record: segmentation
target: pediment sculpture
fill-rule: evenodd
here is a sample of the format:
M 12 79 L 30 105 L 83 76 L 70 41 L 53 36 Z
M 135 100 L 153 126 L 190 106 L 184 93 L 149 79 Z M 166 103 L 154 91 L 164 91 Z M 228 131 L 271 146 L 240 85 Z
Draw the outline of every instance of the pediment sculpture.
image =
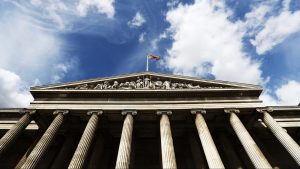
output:
M 160 89 L 170 90 L 175 89 L 190 89 L 211 88 L 224 88 L 221 86 L 204 86 L 206 85 L 201 86 L 200 84 L 195 84 L 195 82 L 183 81 L 174 81 L 174 79 L 164 80 L 162 80 L 158 77 L 153 79 L 155 79 L 156 80 L 151 79 L 148 77 L 144 77 L 142 78 L 138 77 L 134 80 L 128 80 L 130 79 L 124 80 L 119 79 L 115 80 L 105 81 L 94 83 L 89 83 L 81 84 L 76 86 L 64 88 L 66 89 L 87 90 L 113 90 L 118 89 L 120 90 L 147 89 L 151 90 Z

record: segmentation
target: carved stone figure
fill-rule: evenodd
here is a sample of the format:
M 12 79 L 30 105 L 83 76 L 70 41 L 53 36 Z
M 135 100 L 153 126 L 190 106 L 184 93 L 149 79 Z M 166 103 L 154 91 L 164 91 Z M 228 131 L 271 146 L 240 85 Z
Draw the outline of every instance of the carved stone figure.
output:
M 195 85 L 194 88 L 201 88 L 200 85 Z
M 183 89 L 184 88 L 184 84 L 182 83 L 178 83 L 178 87 L 179 89 Z
M 125 83 L 121 83 L 119 86 L 119 88 L 124 89 L 130 89 L 130 84 L 127 80 Z
M 141 80 L 138 76 L 136 83 L 136 88 L 141 89 L 139 88 L 143 88 L 143 83 L 142 78 Z
M 171 89 L 175 89 L 178 88 L 178 83 L 172 83 L 171 85 Z
M 104 89 L 109 89 L 110 87 L 109 82 L 108 81 L 104 81 L 103 88 Z
M 187 88 L 192 89 L 199 87 L 199 85 L 197 86 L 193 86 L 190 82 L 188 85 L 187 83 Z
M 161 79 L 157 78 L 157 81 L 154 82 L 154 85 L 155 89 L 162 89 L 163 85 L 163 82 L 159 80 Z
M 125 84 L 121 82 L 118 87 L 119 88 L 123 88 L 124 85 Z
M 146 77 L 144 80 L 144 88 L 150 88 L 150 79 Z
M 113 85 L 110 87 L 113 89 L 117 89 L 119 84 L 118 81 L 114 81 Z
M 188 88 L 188 85 L 185 83 L 183 83 L 183 88 Z
M 190 89 L 211 88 L 224 88 L 220 86 L 201 86 L 198 84 L 194 84 L 191 82 L 186 82 L 182 81 L 178 82 L 170 82 L 172 81 L 168 80 L 161 81 L 159 77 L 155 80 L 151 80 L 149 76 L 147 78 L 147 76 L 143 79 L 137 76 L 136 80 L 134 79 L 130 81 L 125 81 L 121 82 L 116 80 L 111 84 L 109 84 L 113 82 L 105 81 L 100 83 L 86 84 L 77 85 L 77 86 L 70 88 L 64 88 L 67 89 L 75 89 L 82 90 L 93 89 L 97 90 L 116 89 L 168 89 L 166 90 L 173 89 Z
M 83 85 L 79 85 L 74 88 L 76 89 L 84 90 L 88 89 L 88 84 L 81 84 Z
M 101 83 L 97 84 L 94 88 L 95 89 L 101 89 L 99 90 L 103 89 L 103 83 Z
M 170 81 L 164 81 L 163 86 L 164 89 L 171 89 L 171 85 Z
M 135 81 L 131 81 L 129 84 L 129 88 L 131 89 L 135 89 L 136 87 L 136 82 Z

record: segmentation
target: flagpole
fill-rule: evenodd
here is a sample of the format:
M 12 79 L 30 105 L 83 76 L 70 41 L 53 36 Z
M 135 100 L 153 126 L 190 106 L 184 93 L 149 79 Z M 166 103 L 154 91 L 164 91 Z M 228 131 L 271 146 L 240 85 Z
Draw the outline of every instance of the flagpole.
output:
M 146 70 L 148 73 L 148 56 L 145 57 L 147 58 L 146 65 Z

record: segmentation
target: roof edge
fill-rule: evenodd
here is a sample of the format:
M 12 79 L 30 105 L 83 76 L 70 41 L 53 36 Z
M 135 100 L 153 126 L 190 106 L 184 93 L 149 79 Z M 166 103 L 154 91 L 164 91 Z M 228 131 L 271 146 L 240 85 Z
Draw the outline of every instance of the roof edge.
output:
M 46 85 L 38 86 L 31 87 L 30 90 L 47 89 L 55 87 L 62 87 L 70 85 L 74 85 L 84 83 L 90 83 L 100 81 L 109 80 L 119 78 L 124 78 L 134 76 L 140 76 L 147 75 L 152 76 L 150 75 L 157 76 L 161 76 L 171 78 L 176 78 L 184 80 L 189 80 L 200 81 L 208 83 L 213 83 L 218 84 L 229 85 L 238 87 L 251 88 L 259 90 L 263 90 L 262 86 L 258 85 L 248 84 L 246 83 L 234 82 L 219 80 L 215 80 L 203 79 L 198 77 L 194 77 L 181 75 L 168 74 L 153 72 L 137 72 L 139 73 L 120 74 L 122 75 L 108 76 L 104 77 L 94 78 L 83 80 L 74 81 L 70 82 L 58 83 Z

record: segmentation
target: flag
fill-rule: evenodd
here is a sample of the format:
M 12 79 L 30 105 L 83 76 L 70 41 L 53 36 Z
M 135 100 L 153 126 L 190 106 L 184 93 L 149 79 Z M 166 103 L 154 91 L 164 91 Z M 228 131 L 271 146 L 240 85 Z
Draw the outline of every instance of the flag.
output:
M 154 55 L 149 55 L 147 56 L 150 60 L 151 59 L 159 60 L 160 58 L 160 56 Z

